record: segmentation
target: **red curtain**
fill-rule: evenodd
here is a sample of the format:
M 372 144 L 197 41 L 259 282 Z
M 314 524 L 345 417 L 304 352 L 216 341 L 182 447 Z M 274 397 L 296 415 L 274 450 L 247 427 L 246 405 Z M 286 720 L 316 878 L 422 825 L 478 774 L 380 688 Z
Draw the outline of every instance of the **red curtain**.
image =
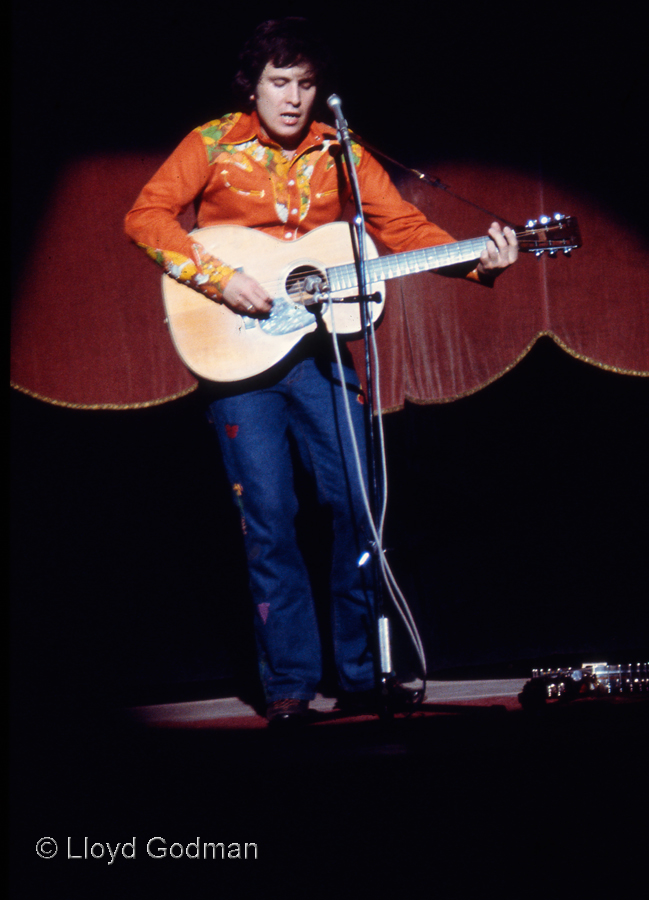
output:
M 429 171 L 459 194 L 515 223 L 558 211 L 578 218 L 584 245 L 569 258 L 526 255 L 489 290 L 466 281 L 426 273 L 389 282 L 385 317 L 378 331 L 382 409 L 399 409 L 407 399 L 419 403 L 446 402 L 479 390 L 515 365 L 541 335 L 551 335 L 566 351 L 586 361 L 617 372 L 649 375 L 649 302 L 647 284 L 649 246 L 625 221 L 618 220 L 594 197 L 524 171 L 442 162 Z M 83 408 L 133 408 L 165 402 L 192 390 L 196 382 L 178 360 L 165 327 L 158 268 L 123 236 L 123 216 L 162 158 L 115 155 L 75 161 L 64 171 L 38 228 L 13 303 L 11 377 L 13 387 L 52 403 Z M 403 194 L 459 240 L 485 234 L 492 217 L 444 192 L 409 178 L 399 185 Z M 363 347 L 357 340 L 351 350 L 359 360 Z

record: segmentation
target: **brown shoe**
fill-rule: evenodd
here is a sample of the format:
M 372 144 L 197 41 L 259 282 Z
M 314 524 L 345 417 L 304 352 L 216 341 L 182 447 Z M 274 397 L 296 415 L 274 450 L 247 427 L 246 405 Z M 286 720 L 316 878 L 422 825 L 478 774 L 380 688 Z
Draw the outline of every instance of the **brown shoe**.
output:
M 268 723 L 274 727 L 283 727 L 294 725 L 304 724 L 308 713 L 309 701 L 291 698 L 277 700 L 269 704 L 266 711 L 266 716 Z

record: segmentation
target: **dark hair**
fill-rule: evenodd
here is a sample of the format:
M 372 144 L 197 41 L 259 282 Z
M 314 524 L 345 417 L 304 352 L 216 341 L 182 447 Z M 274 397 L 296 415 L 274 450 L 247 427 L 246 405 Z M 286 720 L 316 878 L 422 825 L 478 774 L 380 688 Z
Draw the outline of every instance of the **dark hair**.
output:
M 233 90 L 240 107 L 249 112 L 255 104 L 250 100 L 265 67 L 269 63 L 278 68 L 287 68 L 297 65 L 308 64 L 312 69 L 319 96 L 322 100 L 323 87 L 328 80 L 330 65 L 329 53 L 306 19 L 295 17 L 290 17 L 282 19 L 265 21 L 259 25 L 244 46 L 239 56 L 239 68 L 233 83 Z

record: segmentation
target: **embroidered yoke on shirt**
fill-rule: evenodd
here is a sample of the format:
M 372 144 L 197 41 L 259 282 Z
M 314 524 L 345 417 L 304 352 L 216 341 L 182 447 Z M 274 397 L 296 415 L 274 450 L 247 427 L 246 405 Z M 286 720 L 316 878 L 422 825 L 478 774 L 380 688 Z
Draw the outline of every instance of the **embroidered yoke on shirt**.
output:
M 199 228 L 221 224 L 234 224 L 259 229 L 283 241 L 294 240 L 313 229 L 341 218 L 351 193 L 335 129 L 315 121 L 291 159 L 265 133 L 256 114 L 235 113 L 209 122 L 189 134 L 144 188 L 126 219 L 126 233 L 172 277 L 204 293 L 220 295 L 235 271 L 224 261 L 198 252 L 194 241 L 176 220 L 193 202 L 196 206 L 196 223 Z M 368 231 L 394 252 L 428 247 L 453 241 L 453 237 L 426 219 L 420 210 L 403 200 L 380 164 L 356 142 L 353 151 Z

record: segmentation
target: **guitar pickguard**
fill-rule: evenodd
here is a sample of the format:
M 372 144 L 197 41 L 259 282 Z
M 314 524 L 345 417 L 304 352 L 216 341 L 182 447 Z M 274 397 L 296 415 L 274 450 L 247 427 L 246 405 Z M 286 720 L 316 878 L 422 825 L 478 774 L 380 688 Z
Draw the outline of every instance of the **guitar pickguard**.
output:
M 295 303 L 287 298 L 281 297 L 273 300 L 273 308 L 267 317 L 259 317 L 241 316 L 246 329 L 252 329 L 258 325 L 264 333 L 273 336 L 286 335 L 305 328 L 313 324 L 314 320 L 314 313 L 302 305 Z

